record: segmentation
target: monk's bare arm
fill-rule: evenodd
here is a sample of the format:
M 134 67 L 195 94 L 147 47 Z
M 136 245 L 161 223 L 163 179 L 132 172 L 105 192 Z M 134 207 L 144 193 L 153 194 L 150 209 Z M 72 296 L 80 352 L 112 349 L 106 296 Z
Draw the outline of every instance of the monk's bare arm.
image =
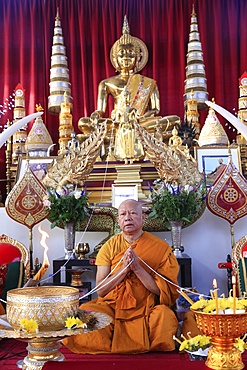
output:
M 98 289 L 97 292 L 100 297 L 103 297 L 116 287 L 118 284 L 122 282 L 126 275 L 129 271 L 129 267 L 124 269 L 124 264 L 122 267 L 113 274 L 108 277 L 107 276 L 110 272 L 111 269 L 110 266 L 97 266 L 96 283 L 96 287 L 99 284 L 106 278 L 106 279 L 102 284 L 102 288 Z

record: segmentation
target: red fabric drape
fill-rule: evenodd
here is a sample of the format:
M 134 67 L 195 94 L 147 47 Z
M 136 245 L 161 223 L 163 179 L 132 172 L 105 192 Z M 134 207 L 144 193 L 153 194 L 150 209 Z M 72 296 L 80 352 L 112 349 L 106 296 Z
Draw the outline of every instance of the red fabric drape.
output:
M 55 18 L 58 6 L 61 20 L 69 67 L 73 101 L 73 119 L 75 130 L 79 132 L 77 126 L 78 119 L 83 116 L 88 116 L 96 107 L 98 84 L 104 78 L 115 74 L 109 55 L 111 46 L 121 35 L 124 15 L 126 14 L 129 22 L 131 34 L 143 40 L 149 49 L 149 61 L 142 74 L 156 79 L 160 91 L 161 115 L 177 114 L 183 119 L 184 113 L 183 98 L 187 49 L 191 18 L 192 6 L 194 4 L 197 17 L 205 65 L 209 98 L 215 97 L 217 103 L 230 111 L 237 110 L 239 93 L 238 88 L 238 79 L 247 68 L 247 33 L 246 24 L 247 4 L 246 0 L 89 0 L 0 0 L 0 79 L 2 87 L 0 91 L 0 105 L 12 93 L 19 81 L 26 90 L 26 114 L 34 112 L 36 103 L 40 103 L 46 110 L 43 118 L 54 141 L 58 143 L 58 116 L 48 114 L 47 105 L 49 90 L 50 60 Z M 5 178 L 5 153 L 3 147 L 0 152 L 0 178 Z M 0 125 L 5 125 L 7 118 L 13 119 L 13 111 L 8 111 L 0 120 Z M 1 191 L 5 192 L 5 183 L 1 182 Z M 230 139 L 234 138 L 234 134 L 227 129 Z

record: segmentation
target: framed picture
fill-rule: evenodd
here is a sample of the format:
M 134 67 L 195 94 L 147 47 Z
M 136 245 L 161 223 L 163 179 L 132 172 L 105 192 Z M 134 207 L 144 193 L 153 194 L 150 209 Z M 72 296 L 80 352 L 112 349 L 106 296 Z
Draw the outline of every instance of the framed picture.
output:
M 46 174 L 46 170 L 47 166 L 57 157 L 34 157 L 36 158 L 29 157 L 28 159 L 25 157 L 20 157 L 18 163 L 16 177 L 16 183 L 22 177 L 27 167 L 27 163 L 29 163 L 29 167 L 33 172 L 38 179 L 42 182 L 42 181 Z
M 228 157 L 229 149 L 227 146 L 217 147 L 212 147 L 207 146 L 203 147 L 195 147 L 195 157 L 198 163 L 198 168 L 199 172 L 203 173 L 204 177 L 207 187 L 211 186 L 222 171 L 228 162 Z M 241 167 L 241 163 L 240 150 L 238 146 L 230 147 L 233 163 L 240 172 L 242 172 Z
M 131 199 L 138 200 L 138 185 L 128 185 L 124 186 L 122 185 L 118 185 L 114 184 L 113 186 L 112 184 L 112 207 L 118 208 L 121 203 L 125 200 L 127 199 Z

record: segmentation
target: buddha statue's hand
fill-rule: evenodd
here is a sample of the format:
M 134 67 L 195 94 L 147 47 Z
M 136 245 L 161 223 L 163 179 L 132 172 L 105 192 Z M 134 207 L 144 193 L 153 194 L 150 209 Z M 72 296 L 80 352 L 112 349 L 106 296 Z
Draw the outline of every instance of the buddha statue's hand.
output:
M 90 116 L 90 120 L 94 122 L 94 121 L 98 121 L 102 116 L 103 118 L 103 112 L 99 110 L 95 110 Z
M 146 112 L 145 113 L 143 116 L 144 117 L 149 117 L 153 116 L 158 113 L 158 111 L 154 109 L 153 110 L 149 110 Z

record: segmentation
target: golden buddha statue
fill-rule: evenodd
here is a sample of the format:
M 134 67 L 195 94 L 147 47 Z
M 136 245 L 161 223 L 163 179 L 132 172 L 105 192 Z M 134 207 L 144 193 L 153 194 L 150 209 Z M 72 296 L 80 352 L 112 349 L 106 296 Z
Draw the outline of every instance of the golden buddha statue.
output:
M 144 155 L 143 150 L 137 142 L 134 126 L 130 126 L 130 121 L 134 119 L 149 132 L 153 133 L 157 132 L 156 126 L 159 126 L 158 130 L 165 131 L 169 117 L 172 123 L 179 120 L 179 116 L 171 116 L 163 118 L 155 116 L 160 112 L 160 106 L 159 91 L 155 80 L 144 76 L 138 73 L 144 68 L 148 60 L 148 51 L 146 45 L 139 39 L 130 35 L 129 26 L 125 15 L 122 32 L 122 36 L 114 44 L 111 49 L 110 56 L 111 62 L 118 73 L 117 75 L 107 78 L 100 82 L 98 90 L 98 96 L 97 109 L 91 114 L 90 118 L 80 118 L 78 126 L 84 135 L 93 131 L 95 127 L 101 123 L 107 108 L 108 98 L 110 94 L 114 100 L 114 108 L 111 113 L 111 117 L 107 120 L 108 132 L 108 136 L 105 141 L 109 146 L 110 155 L 111 159 L 130 161 L 143 159 Z M 120 143 L 125 143 L 125 138 L 128 138 L 129 143 L 126 154 L 126 145 Z M 110 138 L 113 134 L 114 138 Z M 120 149 L 119 145 L 123 146 Z

